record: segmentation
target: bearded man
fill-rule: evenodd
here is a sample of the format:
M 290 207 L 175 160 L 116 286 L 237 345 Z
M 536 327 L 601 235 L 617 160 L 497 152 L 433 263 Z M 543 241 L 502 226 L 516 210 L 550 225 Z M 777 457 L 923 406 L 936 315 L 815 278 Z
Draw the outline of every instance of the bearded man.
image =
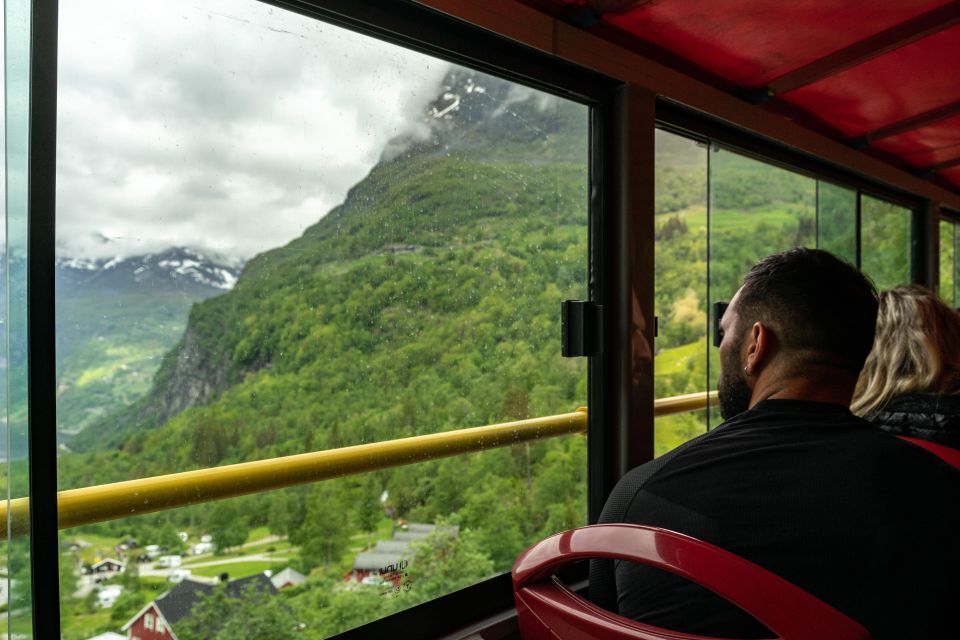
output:
M 949 637 L 957 628 L 950 620 L 960 589 L 960 473 L 926 451 L 888 435 L 850 413 L 849 406 L 857 379 L 873 341 L 877 311 L 876 290 L 859 271 L 824 251 L 797 248 L 765 258 L 750 270 L 721 320 L 719 397 L 724 424 L 625 475 L 609 497 L 599 522 L 627 522 L 663 527 L 712 543 L 774 572 L 864 625 L 876 639 Z M 767 639 L 774 634 L 719 596 L 678 577 L 625 561 L 595 560 L 591 562 L 591 600 L 631 618 L 668 629 L 711 636 Z

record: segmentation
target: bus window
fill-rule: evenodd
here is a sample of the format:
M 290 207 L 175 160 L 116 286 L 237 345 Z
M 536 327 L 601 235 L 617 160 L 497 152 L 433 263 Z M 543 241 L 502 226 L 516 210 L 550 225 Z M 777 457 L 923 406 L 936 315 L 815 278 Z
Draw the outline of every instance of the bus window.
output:
M 658 319 L 658 332 L 655 341 L 655 397 L 663 398 L 706 390 L 707 320 L 707 145 L 663 130 L 656 130 L 656 248 L 655 313 Z M 655 454 L 659 455 L 706 431 L 706 417 L 704 411 L 663 416 L 655 420 Z
M 863 194 L 861 194 L 861 270 L 871 278 L 879 290 L 910 283 L 910 254 L 911 210 L 901 206 Z
M 941 219 L 939 226 L 939 294 L 946 303 L 954 307 L 958 306 L 957 292 L 956 288 L 957 258 L 956 250 L 957 246 L 957 225 L 953 220 Z
M 59 4 L 57 277 L 58 481 L 68 489 L 573 412 L 587 401 L 587 361 L 560 357 L 560 301 L 588 298 L 589 107 L 263 3 L 246 0 L 180 0 L 157 4 L 67 0 Z M 228 572 L 228 583 L 264 571 L 294 570 L 305 579 L 297 594 L 282 600 L 289 621 L 311 625 L 311 638 L 335 633 L 506 571 L 526 545 L 586 521 L 586 439 L 568 435 L 333 480 L 64 530 L 61 609 L 65 638 L 95 630 L 136 632 L 134 616 L 174 581 L 206 581 Z M 203 619 L 221 624 L 190 637 L 228 636 L 251 611 L 277 611 L 236 601 Z M 97 578 L 124 588 L 110 608 L 89 605 Z M 81 573 L 107 557 L 101 576 Z
M 817 181 L 817 247 L 828 251 L 854 265 L 857 264 L 856 245 L 857 241 L 856 224 L 857 191 L 821 181 Z

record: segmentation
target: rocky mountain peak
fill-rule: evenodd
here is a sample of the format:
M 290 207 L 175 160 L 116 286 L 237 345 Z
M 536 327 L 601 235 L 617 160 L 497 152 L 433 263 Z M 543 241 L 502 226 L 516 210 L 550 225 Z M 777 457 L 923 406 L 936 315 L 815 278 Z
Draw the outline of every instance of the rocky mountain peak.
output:
M 238 262 L 185 247 L 172 247 L 163 251 L 135 256 L 118 256 L 96 259 L 68 257 L 62 257 L 57 260 L 57 284 L 67 296 L 71 290 L 92 286 L 120 290 L 143 288 L 170 290 L 199 289 L 226 291 L 231 289 L 236 282 L 242 266 Z

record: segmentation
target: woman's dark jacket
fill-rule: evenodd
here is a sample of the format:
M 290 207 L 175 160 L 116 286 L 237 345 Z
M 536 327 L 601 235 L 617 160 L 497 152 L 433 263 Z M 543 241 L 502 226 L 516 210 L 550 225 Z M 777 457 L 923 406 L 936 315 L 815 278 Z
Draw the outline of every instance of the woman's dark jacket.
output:
M 865 416 L 868 421 L 895 435 L 921 439 L 960 449 L 960 396 L 955 396 L 924 394 L 914 394 L 894 398 L 881 408 Z

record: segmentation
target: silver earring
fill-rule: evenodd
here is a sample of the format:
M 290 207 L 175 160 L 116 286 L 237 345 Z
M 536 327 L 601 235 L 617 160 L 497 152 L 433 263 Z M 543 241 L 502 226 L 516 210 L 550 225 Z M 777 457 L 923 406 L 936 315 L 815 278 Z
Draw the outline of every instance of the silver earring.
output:
M 744 366 L 743 370 L 745 375 L 749 377 L 752 377 L 752 374 L 748 371 L 748 367 L 746 366 Z

